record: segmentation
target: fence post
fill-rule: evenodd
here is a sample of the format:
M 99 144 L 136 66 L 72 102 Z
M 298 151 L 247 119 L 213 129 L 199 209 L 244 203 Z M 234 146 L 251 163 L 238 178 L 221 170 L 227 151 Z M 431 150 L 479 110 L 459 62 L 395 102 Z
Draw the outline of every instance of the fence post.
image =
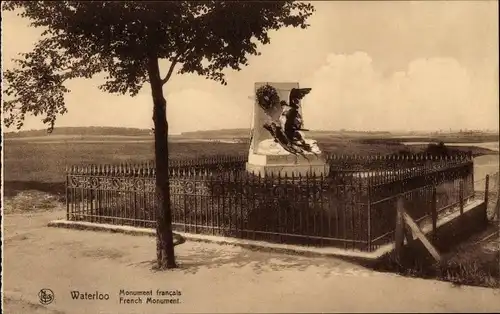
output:
M 496 218 L 499 223 L 499 228 L 498 232 L 500 237 L 500 177 L 499 179 L 500 173 L 497 172 L 495 175 L 496 179 L 497 193 L 496 207 L 495 208 Z M 499 242 L 500 244 L 500 241 Z
M 90 218 L 91 222 L 96 222 L 95 211 L 94 200 L 95 196 L 94 193 L 94 189 L 90 188 L 89 191 L 88 195 L 90 200 Z
M 66 213 L 66 220 L 69 221 L 70 214 L 69 216 L 69 214 L 70 208 L 68 196 L 69 196 L 68 190 L 69 188 L 69 171 L 67 168 L 66 173 L 65 191 Z
M 367 208 L 367 216 L 368 224 L 367 228 L 368 246 L 368 251 L 371 252 L 372 248 L 372 237 L 371 232 L 372 234 L 371 225 L 371 184 L 372 183 L 368 182 L 367 191 L 367 201 L 368 199 Z
M 484 220 L 486 224 L 488 220 L 487 215 L 488 210 L 489 194 L 489 180 L 490 176 L 488 175 L 486 175 L 485 182 L 485 197 L 484 201 L 485 205 L 485 213 Z
M 475 198 L 476 195 L 475 190 L 474 184 L 475 180 L 474 175 L 474 163 L 472 157 L 472 152 L 470 152 L 469 166 L 471 175 L 472 194 L 472 198 Z
M 463 215 L 464 207 L 464 186 L 462 178 L 459 183 L 459 201 L 460 211 L 460 215 Z
M 432 196 L 432 204 L 431 208 L 432 212 L 432 230 L 433 238 L 436 239 L 437 237 L 437 222 L 438 218 L 437 211 L 437 194 L 436 187 L 437 186 L 433 185 Z
M 402 195 L 399 195 L 397 199 L 397 214 L 396 218 L 395 241 L 395 246 L 396 258 L 399 263 L 401 263 L 402 259 L 402 254 L 404 243 L 404 238 L 405 234 L 404 232 L 405 226 L 403 214 L 404 208 L 404 200 Z
M 489 175 L 486 175 L 485 182 L 485 193 L 484 200 L 486 208 L 488 207 L 489 195 L 488 196 L 489 192 Z

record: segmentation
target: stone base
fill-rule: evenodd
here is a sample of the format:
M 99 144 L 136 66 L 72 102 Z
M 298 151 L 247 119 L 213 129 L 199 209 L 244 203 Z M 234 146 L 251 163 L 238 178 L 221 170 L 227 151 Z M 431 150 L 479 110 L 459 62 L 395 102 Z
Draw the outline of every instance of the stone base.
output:
M 267 176 L 283 176 L 293 177 L 310 175 L 319 176 L 327 176 L 329 172 L 329 166 L 322 154 L 316 155 L 311 154 L 307 155 L 307 159 L 301 156 L 290 155 L 263 155 L 250 153 L 246 166 L 246 170 L 254 175 Z

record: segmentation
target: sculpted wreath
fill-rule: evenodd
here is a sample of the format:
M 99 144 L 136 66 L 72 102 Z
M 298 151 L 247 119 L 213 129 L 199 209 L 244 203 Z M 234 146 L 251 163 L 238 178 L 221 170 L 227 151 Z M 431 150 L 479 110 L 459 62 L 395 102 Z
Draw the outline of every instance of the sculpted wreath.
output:
M 280 101 L 280 99 L 277 90 L 272 86 L 268 85 L 264 85 L 257 89 L 256 94 L 257 101 L 260 107 L 267 111 L 268 110 L 278 105 Z

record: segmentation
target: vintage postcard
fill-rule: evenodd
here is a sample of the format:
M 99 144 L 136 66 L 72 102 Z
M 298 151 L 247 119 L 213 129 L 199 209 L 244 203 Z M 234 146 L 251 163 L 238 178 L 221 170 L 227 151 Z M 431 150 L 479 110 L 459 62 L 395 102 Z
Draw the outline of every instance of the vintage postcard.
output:
M 446 312 L 500 312 L 499 91 L 498 1 L 3 1 L 2 14 L 2 311 L 9 314 L 150 313 Z

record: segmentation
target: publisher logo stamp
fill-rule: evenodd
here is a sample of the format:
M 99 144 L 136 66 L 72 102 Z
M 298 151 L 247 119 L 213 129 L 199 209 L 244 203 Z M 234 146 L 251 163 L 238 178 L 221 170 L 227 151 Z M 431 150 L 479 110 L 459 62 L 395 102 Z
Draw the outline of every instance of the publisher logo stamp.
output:
M 41 304 L 46 305 L 51 304 L 54 300 L 54 293 L 51 289 L 45 288 L 43 289 L 41 289 L 38 294 L 39 300 Z

